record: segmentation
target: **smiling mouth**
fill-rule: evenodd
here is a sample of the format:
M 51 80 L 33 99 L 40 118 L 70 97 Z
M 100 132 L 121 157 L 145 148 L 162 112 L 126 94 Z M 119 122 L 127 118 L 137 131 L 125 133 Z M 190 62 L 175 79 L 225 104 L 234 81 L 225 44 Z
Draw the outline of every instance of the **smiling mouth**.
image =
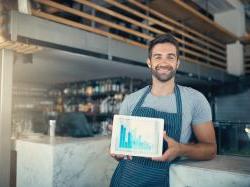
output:
M 158 69 L 157 72 L 160 73 L 169 73 L 171 71 L 168 69 Z
M 172 71 L 172 68 L 170 67 L 166 67 L 162 66 L 160 67 L 156 67 L 156 71 L 161 72 L 168 72 Z

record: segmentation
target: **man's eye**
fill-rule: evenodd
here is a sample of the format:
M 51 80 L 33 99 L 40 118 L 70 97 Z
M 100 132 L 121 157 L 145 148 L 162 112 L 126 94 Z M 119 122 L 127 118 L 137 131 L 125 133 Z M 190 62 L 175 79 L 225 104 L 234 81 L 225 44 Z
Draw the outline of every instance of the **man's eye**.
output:
M 168 56 L 167 59 L 170 60 L 175 60 L 175 57 L 173 56 Z

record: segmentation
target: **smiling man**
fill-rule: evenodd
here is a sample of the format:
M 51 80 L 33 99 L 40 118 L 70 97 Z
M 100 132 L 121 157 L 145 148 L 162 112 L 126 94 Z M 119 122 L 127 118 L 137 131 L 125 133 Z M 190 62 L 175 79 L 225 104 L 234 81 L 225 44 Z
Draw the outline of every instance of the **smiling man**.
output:
M 147 64 L 151 71 L 152 77 L 152 85 L 143 88 L 131 94 L 124 99 L 119 114 L 126 115 L 160 118 L 164 118 L 164 129 L 166 132 L 164 136 L 163 153 L 161 157 L 152 159 L 140 157 L 134 157 L 131 159 L 124 159 L 124 155 L 110 155 L 120 162 L 119 163 L 112 177 L 110 186 L 122 186 L 137 187 L 152 186 L 156 187 L 169 186 L 169 170 L 170 164 L 174 162 L 178 157 L 183 156 L 197 160 L 206 160 L 213 159 L 216 154 L 216 143 L 214 130 L 212 122 L 211 109 L 207 100 L 200 92 L 189 87 L 180 86 L 175 83 L 175 75 L 180 63 L 179 58 L 179 48 L 176 39 L 170 34 L 163 34 L 151 41 L 149 46 Z M 191 133 L 195 135 L 197 143 L 190 143 Z

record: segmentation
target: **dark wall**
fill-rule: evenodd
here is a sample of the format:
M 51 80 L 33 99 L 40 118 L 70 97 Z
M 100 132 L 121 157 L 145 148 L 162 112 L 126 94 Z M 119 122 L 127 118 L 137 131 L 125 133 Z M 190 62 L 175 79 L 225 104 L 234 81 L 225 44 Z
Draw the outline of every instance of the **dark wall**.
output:
M 222 96 L 215 97 L 215 119 L 218 120 L 242 121 L 250 121 L 250 89 L 248 89 L 241 93 L 235 94 L 234 95 Z

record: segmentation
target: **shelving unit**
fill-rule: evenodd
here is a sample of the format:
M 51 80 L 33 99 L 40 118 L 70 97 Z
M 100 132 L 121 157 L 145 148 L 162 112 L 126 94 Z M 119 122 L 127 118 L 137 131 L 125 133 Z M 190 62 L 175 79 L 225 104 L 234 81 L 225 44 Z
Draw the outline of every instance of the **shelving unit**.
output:
M 100 79 L 96 80 L 84 81 L 65 83 L 55 85 L 48 91 L 48 95 L 54 97 L 54 109 L 58 114 L 65 113 L 79 112 L 84 113 L 89 122 L 92 126 L 95 133 L 98 133 L 103 125 L 107 125 L 112 119 L 114 114 L 118 113 L 122 102 L 125 95 L 130 93 L 144 86 L 147 81 L 137 80 L 129 78 L 123 77 L 125 78 L 116 77 L 114 78 Z
M 47 91 L 49 91 L 45 88 L 38 87 L 37 85 L 17 85 L 13 87 L 13 92 L 12 99 L 13 97 L 12 110 L 12 137 L 18 137 L 23 134 L 34 132 L 46 133 L 47 129 L 47 123 L 46 114 L 52 110 L 53 104 L 53 98 L 48 96 Z

